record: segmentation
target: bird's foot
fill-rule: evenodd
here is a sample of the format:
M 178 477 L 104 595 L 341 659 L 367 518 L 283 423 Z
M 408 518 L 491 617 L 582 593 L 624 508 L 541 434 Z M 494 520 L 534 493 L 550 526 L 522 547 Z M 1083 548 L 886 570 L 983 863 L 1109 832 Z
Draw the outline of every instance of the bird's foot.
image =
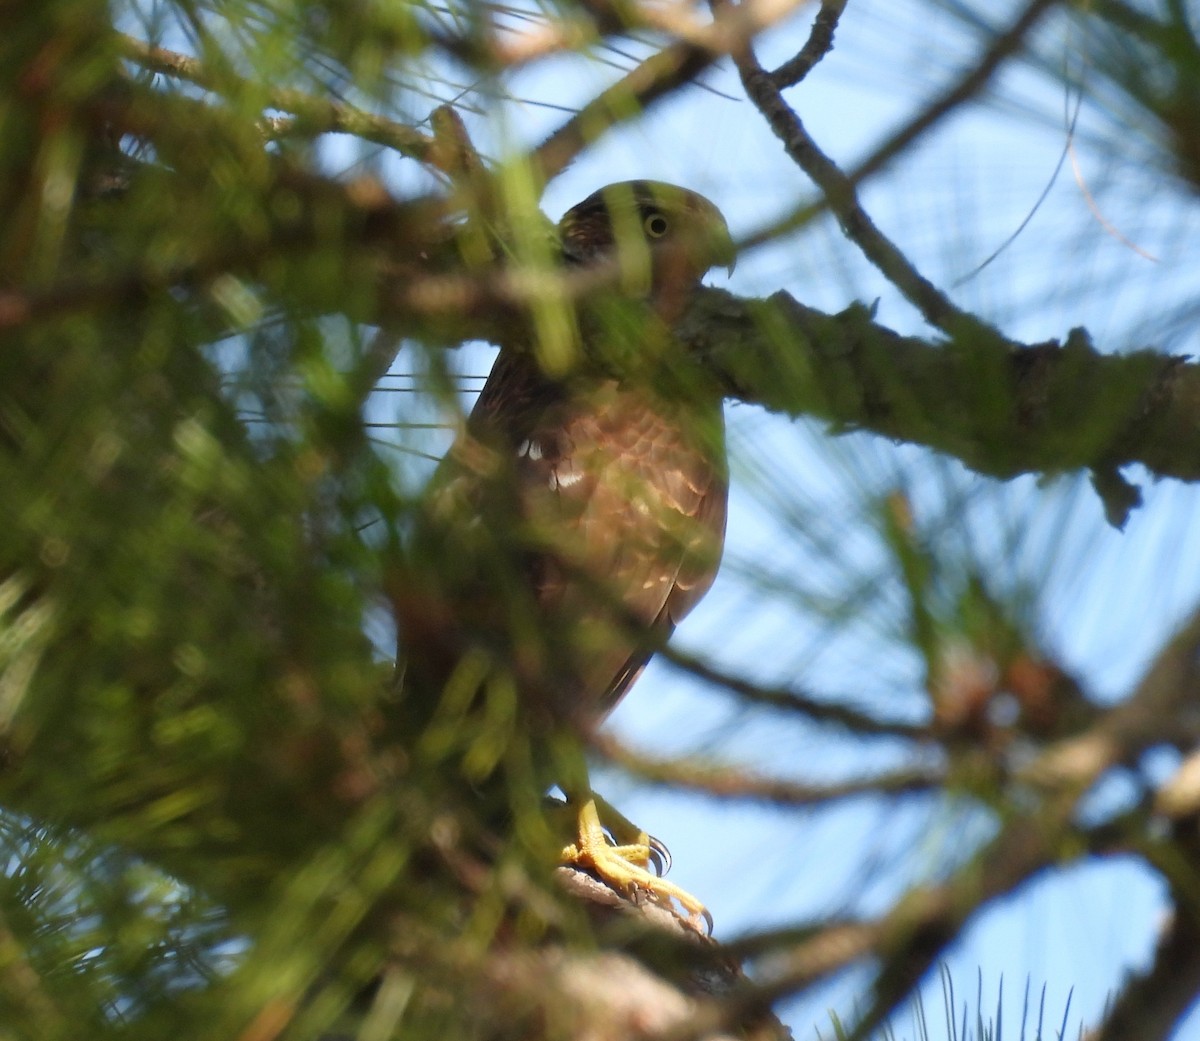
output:
M 646 892 L 661 903 L 671 906 L 671 900 L 677 901 L 686 911 L 693 922 L 705 921 L 709 935 L 713 928 L 713 919 L 706 907 L 692 895 L 650 870 L 651 866 L 669 866 L 670 856 L 663 844 L 642 832 L 635 832 L 635 841 L 613 845 L 601 821 L 595 799 L 590 798 L 581 805 L 578 814 L 578 836 L 576 842 L 564 848 L 562 855 L 563 862 L 589 872 L 620 893 Z M 626 819 L 620 818 L 621 824 L 633 828 Z

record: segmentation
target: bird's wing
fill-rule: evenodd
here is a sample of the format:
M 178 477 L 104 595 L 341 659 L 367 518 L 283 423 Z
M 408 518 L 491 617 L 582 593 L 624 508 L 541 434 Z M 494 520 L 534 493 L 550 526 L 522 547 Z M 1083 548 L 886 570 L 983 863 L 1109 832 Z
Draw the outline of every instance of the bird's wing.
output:
M 634 680 L 652 652 L 707 590 L 716 572 L 724 530 L 725 476 L 689 429 L 686 418 L 611 381 L 599 381 L 582 397 L 577 393 L 541 414 L 518 446 L 518 473 L 527 513 L 547 551 L 537 556 L 533 578 L 543 608 L 578 625 L 579 679 L 590 710 L 611 708 Z M 646 627 L 644 640 L 630 633 L 630 622 Z

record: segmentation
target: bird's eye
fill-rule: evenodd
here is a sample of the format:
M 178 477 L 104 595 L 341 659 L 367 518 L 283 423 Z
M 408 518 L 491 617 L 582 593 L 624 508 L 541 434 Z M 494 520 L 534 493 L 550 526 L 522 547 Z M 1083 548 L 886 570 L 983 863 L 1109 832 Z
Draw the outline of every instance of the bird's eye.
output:
M 663 236 L 667 233 L 669 226 L 667 219 L 661 213 L 653 212 L 645 217 L 643 224 L 643 228 L 648 235 L 653 238 L 659 238 Z

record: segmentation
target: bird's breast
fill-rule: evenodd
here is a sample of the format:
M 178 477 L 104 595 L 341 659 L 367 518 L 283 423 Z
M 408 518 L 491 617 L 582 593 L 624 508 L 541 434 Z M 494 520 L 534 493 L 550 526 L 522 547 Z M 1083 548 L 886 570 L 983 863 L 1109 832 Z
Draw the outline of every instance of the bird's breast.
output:
M 635 613 L 656 615 L 682 575 L 697 589 L 695 600 L 707 587 L 715 571 L 724 534 L 726 483 L 723 453 L 723 425 L 719 405 L 701 410 L 688 403 L 663 402 L 645 393 L 607 382 L 568 398 L 542 416 L 518 446 L 518 472 L 528 517 L 537 525 L 539 540 L 550 542 L 555 552 L 610 586 L 622 601 L 647 605 Z M 656 587 L 661 596 L 644 596 L 642 592 Z

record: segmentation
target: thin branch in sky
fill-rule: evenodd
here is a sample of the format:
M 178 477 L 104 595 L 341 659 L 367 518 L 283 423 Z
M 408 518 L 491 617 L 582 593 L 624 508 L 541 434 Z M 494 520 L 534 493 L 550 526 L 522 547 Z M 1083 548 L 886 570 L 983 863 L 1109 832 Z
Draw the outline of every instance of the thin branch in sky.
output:
M 615 126 L 623 114 L 627 117 L 641 112 L 682 85 L 691 81 L 715 60 L 716 55 L 690 44 L 675 42 L 654 54 L 587 104 L 570 120 L 560 126 L 536 147 L 530 157 L 533 167 L 545 182 L 551 180 L 567 168 L 582 151 L 596 139 L 598 128 Z
M 904 124 L 873 149 L 871 153 L 844 176 L 849 186 L 857 186 L 887 166 L 895 157 L 912 148 L 913 144 L 983 89 L 1003 64 L 1015 55 L 1040 20 L 1058 0 L 1031 0 L 1009 28 L 994 39 L 989 47 L 959 77 Z M 820 200 L 804 203 L 747 238 L 740 245 L 744 248 L 775 239 L 808 223 L 825 210 L 833 208 L 834 199 L 826 191 Z
M 711 23 L 696 23 L 690 28 L 675 23 L 671 30 L 681 37 L 651 56 L 584 106 L 574 118 L 558 128 L 537 147 L 530 157 L 530 164 L 544 182 L 548 182 L 568 167 L 582 150 L 596 140 L 600 131 L 642 112 L 683 85 L 694 82 L 699 75 L 721 56 L 733 53 L 761 30 L 781 20 L 794 10 L 799 0 L 762 0 L 723 9 Z
M 775 69 L 771 74 L 778 88 L 783 89 L 799 84 L 833 47 L 836 28 L 848 0 L 823 0 L 813 24 L 808 40 L 798 53 Z
M 1118 230 L 1104 215 L 1087 185 L 1086 178 L 1079 164 L 1078 154 L 1074 144 L 1074 139 L 1069 139 L 1067 147 L 1075 180 L 1089 210 L 1104 231 L 1142 258 L 1157 263 L 1159 259 L 1134 243 Z
M 942 766 L 923 767 L 913 766 L 828 784 L 808 783 L 754 773 L 737 766 L 700 762 L 694 757 L 668 759 L 644 755 L 631 749 L 607 733 L 597 733 L 590 738 L 592 746 L 610 760 L 651 783 L 697 791 L 722 799 L 749 800 L 784 806 L 818 806 L 866 795 L 903 795 L 939 790 L 947 781 L 947 769 Z
M 668 644 L 658 651 L 660 657 L 688 673 L 716 687 L 729 691 L 749 703 L 802 715 L 817 723 L 839 726 L 854 734 L 897 737 L 915 741 L 927 740 L 931 735 L 928 727 L 880 717 L 839 702 L 815 697 L 794 687 L 779 687 L 754 682 L 741 675 L 727 672 Z
M 818 185 L 847 235 L 933 326 L 948 332 L 976 329 L 986 325 L 980 319 L 959 309 L 944 293 L 923 276 L 898 247 L 881 231 L 862 206 L 854 184 L 816 144 L 795 111 L 783 98 L 779 88 L 748 46 L 733 57 L 747 94 L 780 140 L 790 158 Z M 727 0 L 713 0 L 715 9 L 720 10 Z

